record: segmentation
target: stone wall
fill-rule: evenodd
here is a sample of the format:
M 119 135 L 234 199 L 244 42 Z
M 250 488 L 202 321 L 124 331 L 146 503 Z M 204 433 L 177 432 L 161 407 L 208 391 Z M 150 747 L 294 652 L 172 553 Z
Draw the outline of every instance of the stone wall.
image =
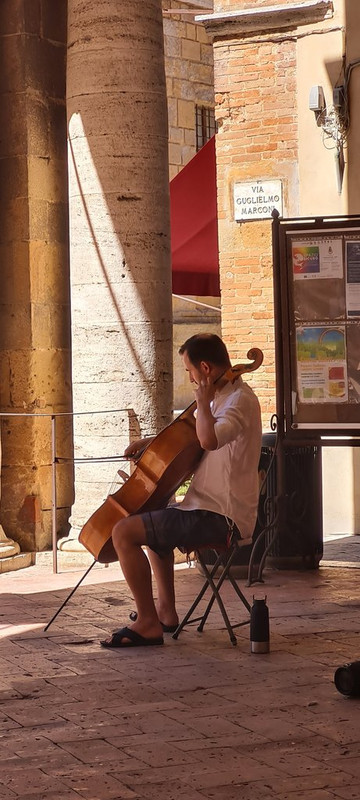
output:
M 213 63 L 212 47 L 203 25 L 195 22 L 192 14 L 164 14 L 164 36 L 166 77 L 169 123 L 169 171 L 171 180 L 196 153 L 195 116 L 195 105 L 214 106 Z M 201 5 L 194 2 L 191 6 L 187 4 L 185 11 L 193 8 L 200 14 L 202 10 Z M 166 9 L 179 8 L 179 3 L 173 1 L 164 3 Z

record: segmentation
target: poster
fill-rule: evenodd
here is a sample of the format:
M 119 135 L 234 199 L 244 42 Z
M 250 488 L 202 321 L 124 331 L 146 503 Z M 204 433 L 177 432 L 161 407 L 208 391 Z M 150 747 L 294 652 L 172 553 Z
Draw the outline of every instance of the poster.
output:
M 324 238 L 318 239 L 293 241 L 292 246 L 292 264 L 294 280 L 305 281 L 305 280 L 331 278 L 343 278 L 342 238 L 338 237 L 336 238 Z
M 349 387 L 349 403 L 360 403 L 360 321 L 350 321 L 346 327 L 346 335 L 347 339 L 346 343 L 347 349 L 347 368 Z
M 346 351 L 345 327 L 321 326 L 322 327 L 305 326 L 296 328 L 296 349 L 298 388 L 299 400 L 303 403 L 315 403 L 319 404 L 330 403 L 348 402 L 348 389 Z
M 346 299 L 347 317 L 360 317 L 360 242 L 358 241 L 346 241 Z
M 310 218 L 280 221 L 274 228 L 274 252 L 278 260 L 275 273 L 281 301 L 280 333 L 276 333 L 283 349 L 283 372 L 286 430 L 291 439 L 310 438 L 312 431 L 347 431 L 360 439 L 360 215 L 348 218 Z

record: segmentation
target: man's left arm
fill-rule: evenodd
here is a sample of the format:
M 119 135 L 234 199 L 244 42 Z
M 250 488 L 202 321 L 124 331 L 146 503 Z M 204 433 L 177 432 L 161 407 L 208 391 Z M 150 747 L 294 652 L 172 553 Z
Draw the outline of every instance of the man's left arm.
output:
M 220 448 L 230 443 L 245 432 L 248 427 L 248 419 L 247 419 L 241 404 L 241 402 L 233 405 L 229 406 L 215 418 L 215 422 L 214 429 L 218 444 L 217 447 Z

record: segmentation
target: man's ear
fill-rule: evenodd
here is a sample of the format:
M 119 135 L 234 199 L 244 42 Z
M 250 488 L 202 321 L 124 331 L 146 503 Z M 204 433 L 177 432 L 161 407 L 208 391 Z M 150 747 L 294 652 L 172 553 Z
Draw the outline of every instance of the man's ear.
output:
M 201 361 L 200 364 L 201 370 L 203 373 L 203 374 L 207 376 L 210 375 L 211 371 L 211 366 L 208 362 L 204 361 Z

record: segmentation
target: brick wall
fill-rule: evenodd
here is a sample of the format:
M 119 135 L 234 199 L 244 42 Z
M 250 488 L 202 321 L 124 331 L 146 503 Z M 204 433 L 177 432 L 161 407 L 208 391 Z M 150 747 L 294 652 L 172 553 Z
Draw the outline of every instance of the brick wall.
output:
M 265 365 L 248 379 L 256 389 L 262 406 L 265 429 L 275 408 L 273 309 L 271 230 L 271 220 L 234 222 L 233 187 L 235 182 L 281 179 L 283 184 L 284 215 L 296 213 L 298 199 L 297 182 L 296 44 L 291 41 L 273 42 L 274 36 L 256 35 L 252 39 L 215 41 L 214 48 L 216 116 L 219 128 L 216 145 L 217 153 L 220 267 L 222 302 L 222 333 L 229 347 L 233 360 L 243 360 L 250 346 L 258 346 L 264 351 Z M 217 3 L 215 10 L 230 10 L 234 3 Z

